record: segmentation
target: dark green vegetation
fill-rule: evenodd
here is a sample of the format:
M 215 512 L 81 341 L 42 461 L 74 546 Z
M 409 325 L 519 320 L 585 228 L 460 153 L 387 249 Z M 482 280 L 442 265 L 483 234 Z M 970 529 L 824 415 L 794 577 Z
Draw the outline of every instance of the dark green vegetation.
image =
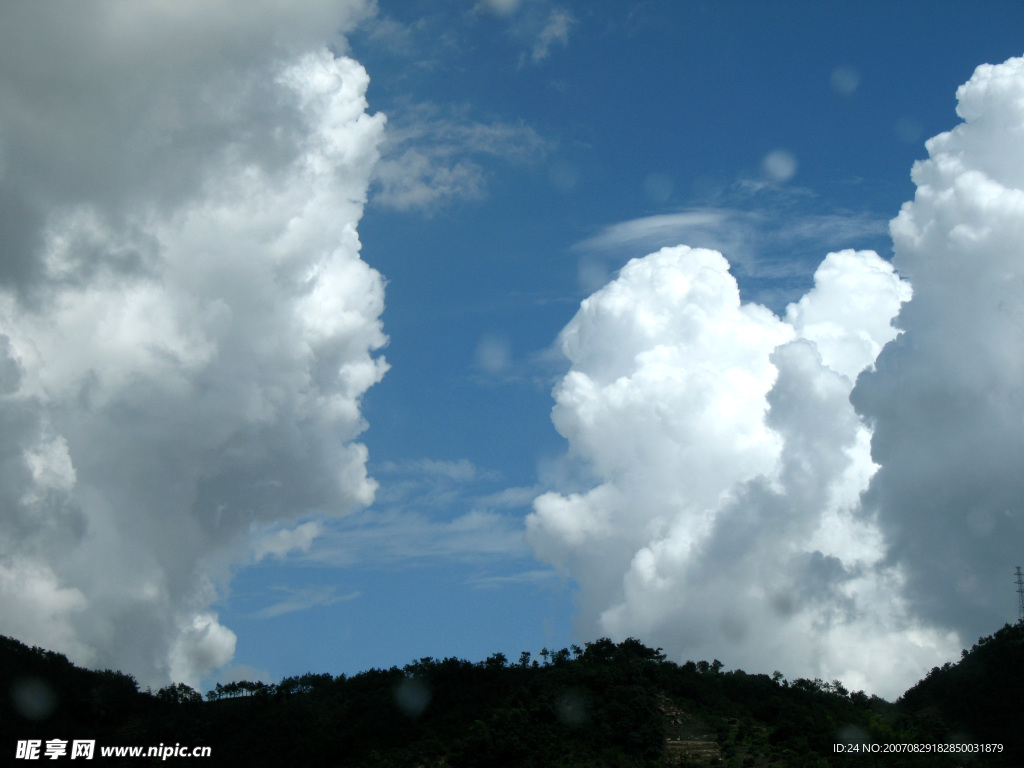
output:
M 1015 756 L 1006 765 L 1024 765 L 1024 622 L 1013 625 L 1006 625 L 990 637 L 980 638 L 970 651 L 964 650 L 960 662 L 933 668 L 927 676 L 904 694 L 900 701 L 905 710 L 915 713 L 921 730 L 941 739 L 952 733 L 961 739 L 980 742 L 1002 742 L 1009 754 Z
M 93 672 L 73 666 L 64 656 L 0 637 L 0 764 L 29 764 L 13 760 L 18 739 L 96 739 L 97 752 L 92 764 L 102 764 L 99 746 L 176 744 L 213 748 L 203 765 L 418 766 L 538 766 L 869 766 L 1020 765 L 1024 759 L 1019 691 L 1024 680 L 1024 626 L 1017 624 L 980 641 L 958 664 L 937 668 L 894 704 L 827 682 L 724 670 L 720 661 L 675 664 L 632 638 L 616 645 L 606 638 L 578 647 L 509 660 L 499 653 L 476 665 L 464 660 L 423 658 L 402 668 L 375 669 L 350 677 L 311 673 L 272 685 L 243 681 L 220 686 L 203 697 L 183 683 L 153 693 L 139 691 L 135 679 L 116 671 Z M 927 755 L 835 752 L 835 744 L 945 743 L 964 740 L 1005 744 L 1003 754 Z M 159 759 L 123 759 L 123 765 L 157 764 Z

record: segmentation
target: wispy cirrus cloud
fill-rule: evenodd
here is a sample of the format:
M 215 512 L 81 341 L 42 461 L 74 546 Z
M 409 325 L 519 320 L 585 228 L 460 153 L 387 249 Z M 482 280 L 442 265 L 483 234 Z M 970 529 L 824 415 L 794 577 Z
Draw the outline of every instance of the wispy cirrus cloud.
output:
M 417 476 L 422 479 L 435 478 L 463 483 L 480 480 L 497 480 L 501 479 L 501 473 L 494 470 L 480 468 L 468 459 L 462 458 L 454 460 L 421 459 L 398 462 L 385 462 L 380 465 L 381 474 L 389 475 L 403 474 Z
M 538 64 L 549 57 L 552 47 L 557 44 L 563 47 L 568 46 L 569 38 L 569 30 L 575 21 L 575 17 L 565 9 L 556 8 L 551 11 L 546 22 L 534 40 L 530 57 L 533 63 Z
M 280 587 L 271 587 L 272 591 L 284 594 L 284 598 L 252 614 L 250 618 L 261 619 L 269 619 L 292 613 L 304 611 L 358 599 L 362 592 L 356 591 L 340 595 L 336 593 L 336 587 L 327 585 L 300 588 Z
M 290 528 L 274 525 L 257 534 L 251 547 L 255 562 L 272 558 L 279 561 L 345 568 L 355 566 L 390 569 L 447 562 L 486 562 L 506 568 L 520 560 L 533 568 L 537 567 L 523 538 L 522 519 L 540 487 L 501 487 L 502 473 L 478 466 L 467 459 L 443 460 L 423 459 L 384 462 L 373 467 L 381 482 L 373 506 L 336 521 L 319 517 Z
M 342 521 L 334 521 L 327 525 L 324 533 L 303 560 L 317 564 L 348 567 L 358 563 L 366 567 L 391 568 L 438 562 L 478 562 L 495 558 L 512 559 L 530 558 L 530 552 L 524 541 L 521 516 L 504 515 L 492 510 L 474 509 L 449 520 L 441 520 L 422 512 L 394 509 L 386 511 L 358 513 Z
M 569 32 L 577 20 L 569 10 L 561 6 L 551 7 L 543 0 L 481 0 L 474 5 L 474 10 L 477 14 L 506 22 L 508 35 L 525 49 L 520 53 L 519 62 L 520 68 L 528 63 L 539 64 L 548 59 L 554 46 L 567 47 L 569 43 Z
M 528 570 L 506 575 L 494 575 L 473 578 L 469 581 L 473 586 L 482 589 L 498 589 L 510 586 L 527 585 L 542 587 L 546 586 L 557 587 L 563 586 L 568 577 L 552 568 Z
M 381 157 L 373 176 L 372 203 L 400 210 L 419 210 L 429 213 L 444 205 L 455 201 L 480 199 L 486 195 L 489 164 L 495 160 L 513 164 L 533 162 L 542 158 L 552 145 L 524 122 L 507 122 L 497 119 L 482 121 L 472 118 L 467 107 L 445 108 L 429 103 L 404 103 L 391 110 Z
M 743 257 L 752 255 L 755 249 L 801 242 L 818 244 L 827 249 L 867 236 L 885 236 L 889 230 L 887 220 L 864 213 L 838 214 L 810 214 L 778 220 L 768 211 L 731 208 L 697 207 L 618 222 L 575 244 L 573 250 L 579 252 L 650 250 L 687 242 Z
M 626 260 L 681 243 L 718 251 L 728 256 L 732 268 L 746 290 L 751 289 L 750 280 L 804 278 L 808 264 L 799 254 L 813 255 L 846 246 L 871 247 L 888 234 L 888 222 L 883 218 L 864 212 L 789 212 L 783 217 L 773 204 L 745 207 L 695 207 L 622 221 L 610 225 L 572 246 L 571 251 L 580 254 L 579 283 L 586 292 L 596 290 L 609 281 Z M 794 296 L 786 295 L 782 301 L 767 294 L 755 294 L 749 297 L 778 309 Z

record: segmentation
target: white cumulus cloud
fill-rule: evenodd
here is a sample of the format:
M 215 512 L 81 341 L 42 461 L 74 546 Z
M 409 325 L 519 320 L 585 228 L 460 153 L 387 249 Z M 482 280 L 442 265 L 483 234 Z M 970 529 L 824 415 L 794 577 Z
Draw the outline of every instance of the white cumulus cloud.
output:
M 339 515 L 372 501 L 376 485 L 366 474 L 359 397 L 383 375 L 383 280 L 359 255 L 357 227 L 385 125 L 366 110 L 367 75 L 358 62 L 328 53 L 329 35 L 349 28 L 373 9 L 364 2 L 254 3 L 241 16 L 221 3 L 98 2 L 50 7 L 6 4 L 0 12 L 0 54 L 6 75 L 0 89 L 0 238 L 8 255 L 0 272 L 0 479 L 0 632 L 68 653 L 78 663 L 124 669 L 152 686 L 174 679 L 196 684 L 202 674 L 231 660 L 236 636 L 212 612 L 225 553 L 242 551 L 250 531 L 312 513 Z M 306 546 L 316 530 L 302 526 L 266 545 L 266 553 Z
M 591 481 L 538 496 L 527 522 L 528 540 L 540 556 L 564 568 L 579 583 L 582 633 L 644 637 L 679 658 L 719 657 L 729 666 L 830 679 L 896 697 L 933 665 L 955 658 L 960 647 L 1009 619 L 1006 595 L 1024 523 L 1019 503 L 1024 487 L 1024 311 L 1024 58 L 982 68 L 958 91 L 960 126 L 927 142 L 929 157 L 913 167 L 916 195 L 890 224 L 896 253 L 891 265 L 872 252 L 831 252 L 816 271 L 814 287 L 781 316 L 742 301 L 721 254 L 679 245 L 629 262 L 617 279 L 587 299 L 560 337 L 571 368 L 556 388 L 553 421 Z
M 870 433 L 848 400 L 855 379 L 897 333 L 888 323 L 911 293 L 886 262 L 871 251 L 830 253 L 815 275 L 815 287 L 782 318 L 757 304 L 743 303 L 725 258 L 719 252 L 678 246 L 629 262 L 617 279 L 587 299 L 560 339 L 572 368 L 555 390 L 554 424 L 596 478 L 596 486 L 578 493 L 549 492 L 539 497 L 527 522 L 529 541 L 539 555 L 567 569 L 581 587 L 581 631 L 621 638 L 635 634 L 663 647 L 678 658 L 718 657 L 733 666 L 835 679 L 892 695 L 939 655 L 956 651 L 953 639 L 916 621 L 904 598 L 902 570 L 884 564 L 885 548 L 874 519 L 858 511 L 858 496 L 875 470 L 869 451 Z
M 874 371 L 862 377 L 853 393 L 853 403 L 874 425 L 872 453 L 880 468 L 865 499 L 865 508 L 876 514 L 893 558 L 902 564 L 921 613 L 932 621 L 957 628 L 968 643 L 1012 618 L 1012 569 L 1021 562 L 1020 543 L 1024 534 L 1024 346 L 1024 103 L 1024 58 L 981 67 L 957 92 L 961 125 L 926 142 L 929 158 L 915 164 L 912 175 L 918 191 L 891 223 L 895 266 L 914 283 L 914 296 L 895 320 L 904 333 L 881 352 Z

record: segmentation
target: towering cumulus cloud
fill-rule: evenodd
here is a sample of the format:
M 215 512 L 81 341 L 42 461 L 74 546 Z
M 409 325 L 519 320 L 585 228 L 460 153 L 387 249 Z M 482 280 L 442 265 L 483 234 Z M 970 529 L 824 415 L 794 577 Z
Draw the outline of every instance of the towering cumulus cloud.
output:
M 869 251 L 830 253 L 815 274 L 815 287 L 780 318 L 758 305 L 744 304 L 720 253 L 678 246 L 629 262 L 616 280 L 587 299 L 560 338 L 572 368 L 555 389 L 554 423 L 594 481 L 581 487 L 542 495 L 527 522 L 529 540 L 539 555 L 567 569 L 580 585 L 581 629 L 585 634 L 636 635 L 662 646 L 676 658 L 720 658 L 730 666 L 833 679 L 886 696 L 898 695 L 932 665 L 955 658 L 961 645 L 1007 621 L 1010 576 L 1024 521 L 1024 393 L 1024 60 L 980 68 L 958 94 L 963 125 L 928 142 L 929 159 L 914 166 L 917 195 L 892 223 L 896 268 Z
M 340 514 L 372 500 L 375 484 L 366 476 L 359 398 L 387 368 L 373 352 L 384 344 L 382 277 L 360 260 L 357 227 L 384 120 L 366 113 L 367 74 L 355 61 L 328 53 L 324 37 L 353 23 L 367 11 L 363 3 L 252 3 L 238 19 L 224 3 L 99 2 L 48 7 L 7 3 L 0 12 L 0 49 L 5 75 L 0 91 L 0 421 L 0 632 L 63 651 L 82 664 L 122 668 L 150 685 L 178 679 L 197 685 L 200 674 L 231 659 L 235 638 L 210 609 L 226 551 L 242 548 L 252 526 L 309 513 Z
M 933 622 L 957 628 L 968 643 L 1014 616 L 1012 570 L 1024 560 L 1024 244 L 1024 59 L 1013 59 L 998 66 L 981 66 L 957 92 L 962 125 L 927 142 L 929 158 L 916 164 L 912 174 L 918 190 L 891 225 L 897 268 L 914 283 L 915 299 L 904 307 L 896 322 L 906 332 L 880 354 L 876 370 L 859 381 L 852 401 L 874 426 L 873 455 L 881 466 L 865 499 L 865 508 L 876 512 L 892 558 L 902 564 L 919 612 Z

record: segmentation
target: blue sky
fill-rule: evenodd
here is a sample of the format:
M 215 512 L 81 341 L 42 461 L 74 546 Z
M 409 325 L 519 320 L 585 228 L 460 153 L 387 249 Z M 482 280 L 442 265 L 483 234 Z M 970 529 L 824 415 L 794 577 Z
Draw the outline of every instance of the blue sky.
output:
M 759 303 L 778 316 L 735 331 L 771 337 L 763 357 L 790 340 L 786 308 L 811 292 L 825 254 L 851 248 L 893 258 L 889 223 L 916 194 L 910 167 L 928 157 L 925 140 L 957 126 L 957 90 L 980 65 L 1019 57 L 1024 8 L 1012 2 L 580 2 L 548 0 L 266 3 L 246 23 L 190 5 L 158 32 L 156 3 L 123 13 L 103 2 L 68 54 L 57 51 L 72 26 L 9 6 L 3 36 L 44 43 L 7 45 L 0 125 L 4 261 L 1 311 L 10 417 L 21 442 L 3 457 L 46 493 L 8 481 L 10 548 L 0 550 L 9 619 L 0 631 L 65 651 L 82 663 L 127 668 L 152 684 L 177 673 L 206 689 L 218 680 L 387 667 L 428 655 L 483 659 L 630 633 L 688 659 L 714 655 L 732 669 L 842 678 L 890 696 L 900 691 L 889 667 L 858 671 L 833 661 L 864 630 L 852 620 L 805 649 L 806 664 L 769 649 L 826 620 L 778 608 L 791 621 L 757 651 L 726 612 L 712 619 L 700 604 L 677 615 L 640 586 L 645 558 L 686 596 L 697 582 L 666 565 L 676 528 L 704 525 L 663 511 L 688 493 L 685 466 L 678 483 L 633 499 L 646 517 L 629 518 L 630 487 L 658 488 L 634 452 L 608 457 L 600 444 L 640 429 L 625 411 L 610 437 L 588 421 L 574 375 L 601 378 L 586 363 L 641 342 L 606 324 L 657 303 L 658 278 L 620 272 L 629 260 L 678 244 L 721 251 L 747 305 Z M 832 609 L 868 616 L 867 604 L 897 592 L 880 638 L 915 636 L 900 660 L 908 680 L 1013 617 L 1012 562 L 964 554 L 960 613 L 935 610 L 925 555 L 904 542 L 909 524 L 888 514 L 905 485 L 885 466 L 856 525 L 874 559 L 827 549 L 825 523 L 790 564 L 750 572 L 820 582 Z M 328 256 L 293 271 L 286 259 L 264 273 L 244 266 L 261 245 L 222 248 L 219 231 L 244 244 L 293 227 L 308 251 L 344 241 L 344 268 Z M 336 102 L 356 110 L 334 124 L 306 53 L 326 48 L 364 68 L 369 86 Z M 287 372 L 305 364 L 288 351 L 299 337 L 344 374 L 329 424 Z M 271 330 L 292 318 L 283 291 L 326 274 L 356 320 L 328 321 L 297 299 L 309 323 L 294 337 Z M 723 479 L 712 506 L 722 516 L 772 506 L 751 490 L 767 475 L 735 444 L 720 461 L 753 468 Z M 841 402 L 878 436 L 890 436 L 881 374 L 848 393 L 879 350 L 850 374 Z M 623 542 L 642 529 L 649 538 L 620 553 L 583 541 L 604 512 L 594 489 L 619 495 L 611 516 Z M 962 523 L 986 540 L 1021 526 L 998 498 Z M 55 362 L 78 323 L 95 323 L 97 341 L 65 365 Z M 339 171 L 292 183 L 288 168 L 319 152 Z M 32 528 L 32 503 L 80 539 L 78 546 Z M 835 267 L 846 288 L 885 270 L 864 260 Z M 701 586 L 718 606 L 746 583 L 736 574 Z M 769 382 L 752 398 L 784 419 L 783 391 Z M 659 412 L 686 435 L 700 432 L 670 397 Z M 147 483 L 161 501 L 124 520 L 114 508 L 141 498 Z M 910 295 L 890 274 L 883 327 Z M 908 235 L 905 281 L 931 284 Z M 630 308 L 615 310 L 608 291 L 575 320 L 584 300 L 613 281 Z M 120 617 L 137 603 L 162 616 L 143 631 Z M 177 320 L 132 326 L 131 316 L 161 316 L 202 318 L 190 332 Z M 277 198 L 248 190 L 244 168 L 256 168 Z M 558 340 L 571 321 L 582 340 L 571 361 Z M 344 123 L 343 152 L 311 140 Z M 167 71 L 140 64 L 147 45 L 168 56 Z M 341 465 L 348 487 L 321 488 L 323 473 Z M 797 358 L 779 350 L 772 359 L 783 383 Z M 127 308 L 118 323 L 94 309 L 102 300 Z M 84 59 L 80 75 L 60 70 L 61 55 Z M 24 609 L 33 594 L 51 607 L 34 618 Z M 822 338 L 791 320 L 800 337 L 824 350 Z M 739 369 L 708 359 L 708 369 L 731 378 Z M 635 398 L 655 402 L 660 391 L 636 385 Z M 681 275 L 689 268 L 671 260 L 657 274 Z M 129 596 L 117 580 L 154 585 Z M 711 531 L 701 552 L 714 552 L 723 533 Z M 339 81 L 361 83 L 357 68 L 347 68 Z M 796 421 L 768 424 L 784 438 Z M 273 88 L 301 94 L 300 109 Z M 982 476 L 961 463 L 966 486 Z M 757 555 L 737 545 L 720 557 Z M 704 620 L 717 631 L 679 629 Z M 343 446 L 365 444 L 366 461 Z
M 677 229 L 634 242 L 587 245 L 616 224 L 695 209 L 719 209 L 759 215 L 742 235 L 751 261 L 739 276 L 745 295 L 780 311 L 804 292 L 823 253 L 843 247 L 872 248 L 889 257 L 888 221 L 913 194 L 908 168 L 923 155 L 923 140 L 951 126 L 954 90 L 980 62 L 1013 56 L 1020 42 L 999 19 L 1013 8 L 1003 3 L 978 10 L 951 3 L 936 7 L 802 3 L 589 3 L 579 7 L 526 2 L 502 17 L 441 3 L 381 4 L 378 20 L 352 36 L 352 54 L 370 71 L 369 103 L 399 129 L 429 114 L 426 141 L 448 129 L 503 126 L 508 142 L 488 153 L 456 152 L 454 161 L 480 165 L 481 189 L 404 211 L 371 202 L 360 225 L 364 257 L 387 277 L 388 376 L 364 398 L 371 473 L 386 486 L 404 476 L 425 496 L 444 484 L 445 501 L 404 497 L 399 503 L 438 525 L 475 507 L 480 497 L 506 487 L 541 487 L 565 445 L 550 423 L 550 389 L 561 362 L 547 350 L 589 289 L 587 268 L 605 276 L 657 246 L 691 241 Z M 361 597 L 279 620 L 302 630 L 267 633 L 269 652 L 318 635 L 322 621 L 338 627 L 343 654 L 328 644 L 321 666 L 342 657 L 345 671 L 403 663 L 419 655 L 457 655 L 478 660 L 499 649 L 509 655 L 580 641 L 572 629 L 573 585 L 522 550 L 476 555 L 471 551 L 419 558 L 412 553 L 323 574 L 274 566 L 238 577 L 238 597 L 246 585 L 323 583 Z M 484 478 L 467 482 L 400 469 L 423 460 L 471 463 Z M 764 188 L 763 158 L 778 149 L 792 154 L 798 169 L 786 183 Z M 541 62 L 531 58 L 541 30 L 556 11 L 570 18 L 565 42 L 555 41 Z M 774 239 L 768 233 L 836 216 L 834 238 L 825 227 Z M 503 366 L 490 372 L 479 357 L 490 342 Z M 264 631 L 257 625 L 240 635 L 240 659 L 251 635 L 255 650 Z M 529 506 L 500 510 L 514 529 Z M 276 668 L 255 651 L 251 664 Z

